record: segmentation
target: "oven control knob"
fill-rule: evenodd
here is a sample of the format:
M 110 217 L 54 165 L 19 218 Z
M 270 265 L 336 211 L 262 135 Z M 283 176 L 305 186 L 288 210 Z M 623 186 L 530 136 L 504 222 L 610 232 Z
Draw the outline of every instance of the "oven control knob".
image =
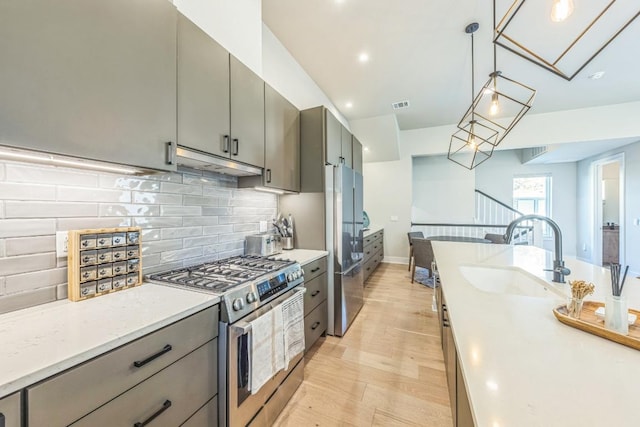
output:
M 255 293 L 253 292 L 249 292 L 246 297 L 246 299 L 247 303 L 251 304 L 255 302 L 256 302 L 257 299 Z
M 304 276 L 304 269 L 301 269 L 299 270 L 300 276 Z
M 293 281 L 294 279 L 292 272 L 291 274 L 290 272 L 287 276 L 288 281 Z
M 243 309 L 244 307 L 244 303 L 242 299 L 240 298 L 236 298 L 233 302 L 232 306 L 234 311 L 239 311 Z

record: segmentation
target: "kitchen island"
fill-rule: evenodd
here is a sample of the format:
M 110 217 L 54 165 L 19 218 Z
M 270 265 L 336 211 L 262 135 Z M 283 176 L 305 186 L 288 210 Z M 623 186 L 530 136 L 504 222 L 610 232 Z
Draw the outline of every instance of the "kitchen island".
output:
M 466 391 L 475 426 L 630 426 L 638 424 L 636 410 L 638 393 L 640 389 L 640 352 L 560 323 L 552 313 L 553 308 L 566 302 L 564 295 L 570 295 L 569 284 L 551 283 L 551 273 L 542 270 L 551 264 L 553 254 L 535 247 L 444 242 L 432 242 L 458 359 L 458 366 Z M 585 280 L 596 285 L 595 293 L 587 300 L 602 301 L 611 289 L 609 270 L 567 257 L 566 264 L 572 271 L 567 280 Z M 490 271 L 497 268 L 499 274 L 510 270 L 518 280 L 545 281 L 535 296 L 528 296 L 526 290 L 510 293 L 490 291 L 495 282 Z M 640 308 L 640 280 L 628 276 L 624 291 L 631 308 Z

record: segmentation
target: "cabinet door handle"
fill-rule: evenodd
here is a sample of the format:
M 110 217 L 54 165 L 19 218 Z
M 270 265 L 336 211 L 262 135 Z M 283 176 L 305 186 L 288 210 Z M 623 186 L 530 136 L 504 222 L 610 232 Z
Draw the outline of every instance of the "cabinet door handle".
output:
M 172 165 L 175 163 L 175 152 L 174 143 L 172 142 L 167 142 L 166 145 L 166 160 L 167 164 Z
M 267 183 L 271 183 L 271 169 L 267 169 L 266 174 L 266 181 Z
M 314 330 L 321 324 L 319 323 L 321 322 L 317 321 L 312 325 L 311 329 Z
M 320 267 L 318 267 L 313 269 L 312 268 L 311 273 L 314 273 L 320 270 Z
M 172 346 L 168 344 L 163 347 L 163 349 L 144 360 L 140 361 L 134 361 L 133 365 L 138 368 L 143 366 L 148 363 L 165 354 L 172 350 Z
M 163 406 L 146 420 L 141 422 L 137 422 L 132 426 L 135 427 L 143 427 L 147 425 L 153 421 L 153 420 L 159 416 L 170 407 L 172 406 L 172 402 L 170 400 L 166 400 L 163 404 Z
M 222 149 L 224 153 L 229 153 L 230 150 L 229 135 L 224 135 L 223 138 L 223 145 Z
M 232 154 L 237 156 L 239 153 L 239 140 L 236 138 L 234 138 L 233 141 L 233 150 Z
M 311 295 L 311 297 L 314 297 L 320 293 L 320 290 L 318 290 L 314 291 Z
M 450 326 L 448 320 L 444 319 L 446 320 L 443 320 L 443 327 L 448 327 Z

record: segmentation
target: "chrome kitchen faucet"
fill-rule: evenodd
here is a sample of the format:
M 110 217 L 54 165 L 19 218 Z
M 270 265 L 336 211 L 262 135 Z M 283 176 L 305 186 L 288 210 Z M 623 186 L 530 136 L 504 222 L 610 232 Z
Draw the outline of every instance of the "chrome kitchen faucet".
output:
M 511 242 L 512 238 L 513 232 L 518 224 L 524 221 L 531 220 L 540 220 L 548 223 L 554 233 L 554 256 L 553 269 L 548 271 L 553 271 L 553 281 L 559 283 L 565 283 L 564 277 L 571 273 L 570 269 L 565 267 L 562 257 L 562 234 L 560 229 L 556 222 L 547 217 L 539 215 L 525 215 L 512 221 L 507 227 L 506 232 L 504 237 L 507 244 Z

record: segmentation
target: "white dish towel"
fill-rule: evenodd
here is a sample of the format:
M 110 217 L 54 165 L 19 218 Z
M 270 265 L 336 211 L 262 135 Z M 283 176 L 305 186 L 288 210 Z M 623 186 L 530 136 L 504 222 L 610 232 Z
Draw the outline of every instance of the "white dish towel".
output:
M 281 310 L 276 309 L 269 311 L 251 322 L 251 341 L 250 382 L 249 387 L 252 394 L 257 393 L 263 385 L 267 382 L 279 371 L 285 368 L 284 360 L 283 323 Z
M 261 387 L 280 371 L 289 368 L 289 362 L 305 349 L 304 324 L 304 287 L 271 310 L 250 322 L 251 332 L 250 389 L 252 394 L 257 393 Z
M 284 366 L 288 370 L 290 361 L 299 354 L 304 351 L 305 347 L 304 324 L 304 288 L 289 298 L 280 305 L 281 309 L 283 322 L 284 348 Z

